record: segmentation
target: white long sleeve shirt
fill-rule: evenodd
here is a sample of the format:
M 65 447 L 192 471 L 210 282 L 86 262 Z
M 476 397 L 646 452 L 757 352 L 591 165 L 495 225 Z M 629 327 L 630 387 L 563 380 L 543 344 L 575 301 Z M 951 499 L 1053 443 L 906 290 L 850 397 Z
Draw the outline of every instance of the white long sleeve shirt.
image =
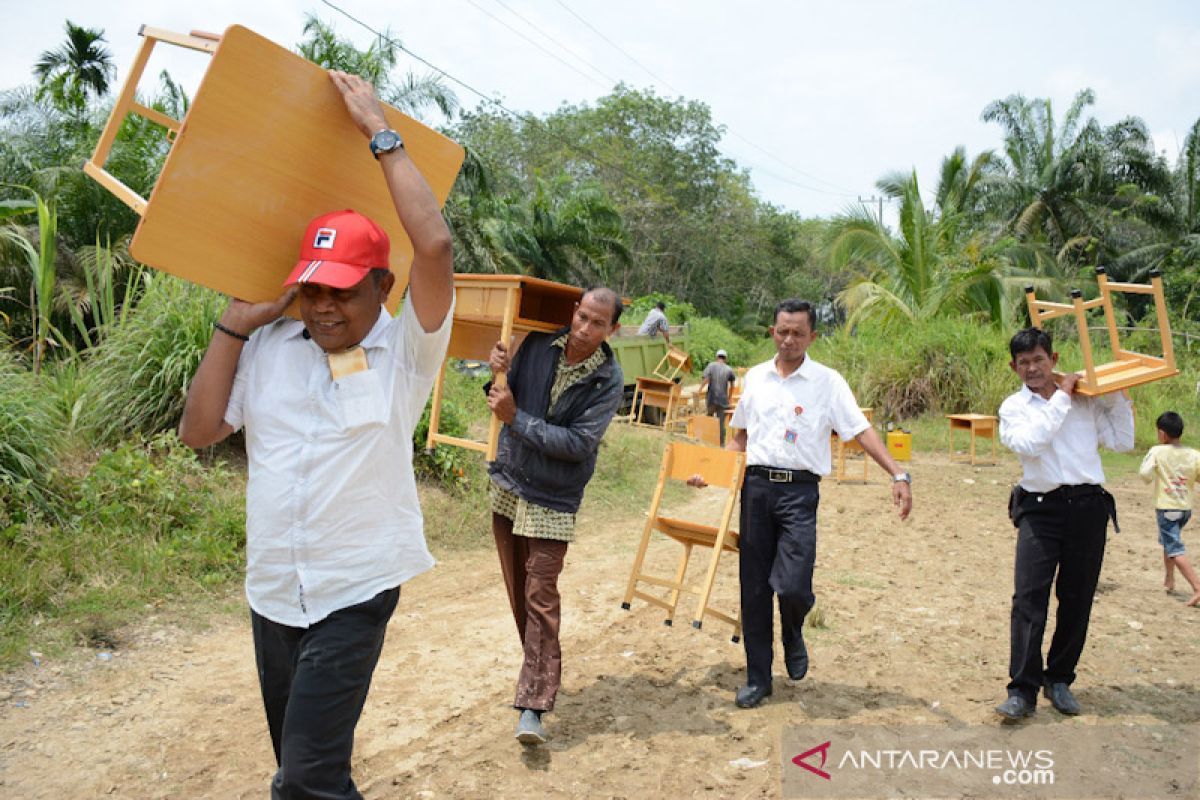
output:
M 1065 485 L 1102 484 L 1105 480 L 1098 449 L 1099 445 L 1122 453 L 1131 450 L 1134 444 L 1134 423 L 1131 403 L 1121 394 L 1110 394 L 1097 397 L 1073 396 L 1057 389 L 1048 401 L 1025 387 L 1002 402 L 999 413 L 1001 442 L 1020 457 L 1023 468 L 1022 486 L 1026 491 L 1044 493 Z

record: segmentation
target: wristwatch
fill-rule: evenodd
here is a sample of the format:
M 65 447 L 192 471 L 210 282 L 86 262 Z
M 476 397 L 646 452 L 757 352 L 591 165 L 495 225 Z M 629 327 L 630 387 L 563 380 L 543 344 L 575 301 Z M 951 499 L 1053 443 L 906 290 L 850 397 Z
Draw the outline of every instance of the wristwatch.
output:
M 373 135 L 370 141 L 370 148 L 375 158 L 379 159 L 382 154 L 392 152 L 403 147 L 403 140 L 397 132 L 391 129 L 383 129 Z
M 911 474 L 905 471 L 897 474 L 893 476 L 893 483 L 903 482 L 907 483 L 911 485 L 912 481 Z

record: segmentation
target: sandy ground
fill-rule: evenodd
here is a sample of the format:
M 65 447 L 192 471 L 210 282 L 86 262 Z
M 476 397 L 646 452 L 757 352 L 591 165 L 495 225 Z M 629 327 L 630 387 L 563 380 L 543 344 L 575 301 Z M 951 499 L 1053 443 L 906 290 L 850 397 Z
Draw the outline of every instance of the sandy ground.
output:
M 781 730 L 784 725 L 834 722 L 997 725 L 992 708 L 1004 696 L 1014 534 L 1002 510 L 1018 465 L 1010 457 L 995 467 L 973 467 L 919 454 L 914 464 L 916 509 L 909 523 L 896 522 L 879 472 L 867 486 L 823 483 L 816 585 L 824 626 L 808 630 L 812 667 L 807 680 L 793 685 L 777 659 L 774 697 L 757 710 L 738 710 L 731 702 L 744 665 L 741 646 L 731 644 L 729 627 L 713 619 L 698 631 L 687 625 L 695 601 L 685 597 L 676 627 L 662 626 L 663 612 L 636 601 L 631 612 L 619 608 L 649 498 L 634 498 L 624 519 L 584 518 L 560 585 L 564 598 L 564 683 L 556 712 L 546 718 L 553 738 L 549 746 L 525 750 L 512 739 L 516 713 L 510 707 L 520 648 L 491 550 L 448 554 L 434 571 L 405 585 L 357 737 L 354 771 L 367 798 L 584 797 L 592 798 L 779 797 Z M 0 694 L 0 795 L 15 798 L 264 798 L 274 765 L 257 692 L 248 622 L 243 614 L 216 612 L 204 628 L 169 623 L 169 609 L 130 633 L 127 647 L 108 660 L 86 650 L 64 663 L 45 663 L 5 677 Z M 1200 722 L 1200 610 L 1184 608 L 1185 593 L 1165 594 L 1148 490 L 1133 476 L 1111 481 L 1125 529 L 1111 540 L 1076 689 L 1086 714 L 1069 720 L 1043 704 L 1030 724 L 1069 730 L 1076 725 Z M 727 559 L 719 576 L 717 601 L 731 604 L 737 587 L 734 559 Z M 665 566 L 678 550 L 665 539 L 652 545 L 652 559 Z M 690 496 L 693 506 L 712 508 L 714 489 Z

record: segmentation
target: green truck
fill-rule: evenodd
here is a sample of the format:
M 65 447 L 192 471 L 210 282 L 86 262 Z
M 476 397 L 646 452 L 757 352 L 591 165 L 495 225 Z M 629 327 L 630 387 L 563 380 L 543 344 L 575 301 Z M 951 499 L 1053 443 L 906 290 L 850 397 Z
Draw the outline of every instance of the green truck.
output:
M 654 374 L 654 370 L 666 354 L 667 344 L 661 336 L 635 335 L 623 335 L 619 334 L 609 338 L 608 343 L 613 350 L 624 376 L 625 396 L 622 413 L 627 413 L 632 400 L 637 378 L 641 376 L 650 376 Z M 687 332 L 681 325 L 678 331 L 673 328 L 671 332 L 672 344 L 679 349 L 687 351 Z

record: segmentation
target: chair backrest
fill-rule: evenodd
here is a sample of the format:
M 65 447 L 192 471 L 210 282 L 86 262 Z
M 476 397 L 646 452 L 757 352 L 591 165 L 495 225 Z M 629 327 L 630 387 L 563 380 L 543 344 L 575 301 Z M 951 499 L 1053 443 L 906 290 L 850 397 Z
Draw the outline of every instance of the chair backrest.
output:
M 683 481 L 699 473 L 709 485 L 727 488 L 734 488 L 740 483 L 745 457 L 742 452 L 677 441 L 669 443 L 665 456 L 667 463 L 667 479 Z
M 720 424 L 717 417 L 703 415 L 690 417 L 687 421 L 687 429 L 689 437 L 711 445 L 720 445 Z

